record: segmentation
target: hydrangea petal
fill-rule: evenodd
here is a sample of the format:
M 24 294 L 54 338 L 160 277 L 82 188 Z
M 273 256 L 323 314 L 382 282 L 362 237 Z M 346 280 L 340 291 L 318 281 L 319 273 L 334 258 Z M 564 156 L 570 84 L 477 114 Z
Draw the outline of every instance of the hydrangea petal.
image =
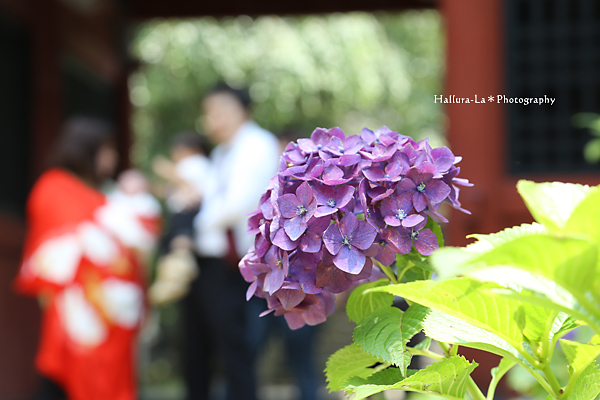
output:
M 303 301 L 306 296 L 306 294 L 300 290 L 296 289 L 289 289 L 283 288 L 279 290 L 275 293 L 281 304 L 284 308 L 289 310 L 297 306 Z
M 257 281 L 253 281 L 246 291 L 246 298 L 247 302 L 255 293 L 258 285 L 258 282 Z
M 318 287 L 325 288 L 333 293 L 340 293 L 350 288 L 353 284 L 353 279 L 348 279 L 351 275 L 341 270 L 333 264 L 333 259 L 328 262 L 324 260 L 317 265 L 316 274 L 316 283 Z
M 264 287 L 268 292 L 271 296 L 275 292 L 280 289 L 283 283 L 285 277 L 284 268 L 275 268 L 270 272 L 269 272 L 265 278 L 265 282 Z
M 430 180 L 426 185 L 425 189 L 425 193 L 429 199 L 433 204 L 442 202 L 450 193 L 451 190 L 449 186 L 440 180 Z
M 335 200 L 335 204 L 337 208 L 341 208 L 348 204 L 353 198 L 353 196 L 355 191 L 354 187 L 350 186 L 343 186 L 336 191 Z
M 339 227 L 342 236 L 347 236 L 349 237 L 355 232 L 359 225 L 356 216 L 352 213 L 348 213 L 340 220 Z
M 314 199 L 314 194 L 312 189 L 308 183 L 307 182 L 303 182 L 298 188 L 296 191 L 296 196 L 299 201 L 304 207 L 308 208 L 308 206 Z
M 304 218 L 300 216 L 296 216 L 296 217 L 289 219 L 284 220 L 284 229 L 287 234 L 292 241 L 298 240 L 302 234 L 306 231 L 307 227 L 307 223 Z
M 436 250 L 440 247 L 439 246 L 436 235 L 429 229 L 424 229 L 419 231 L 418 235 L 414 242 L 415 247 L 419 253 L 425 256 L 429 256 Z
M 306 323 L 303 318 L 301 314 L 295 312 L 291 312 L 289 313 L 285 313 L 284 316 L 288 325 L 290 329 L 295 330 L 301 328 L 306 325 Z
M 421 212 L 427 208 L 427 199 L 425 195 L 426 194 L 420 193 L 422 192 L 415 191 L 412 198 L 414 207 L 417 212 Z
M 298 241 L 294 241 L 290 239 L 288 235 L 286 234 L 285 229 L 279 229 L 275 235 L 273 240 L 273 244 L 282 249 L 287 251 L 291 251 L 295 249 L 298 245 Z
M 364 221 L 358 221 L 358 225 L 351 240 L 351 244 L 356 247 L 362 250 L 366 250 L 372 245 L 377 233 L 376 229 L 366 222 Z
M 318 218 L 325 216 L 330 215 L 338 211 L 338 207 L 334 208 L 327 206 L 321 206 L 316 209 L 314 216 Z
M 413 227 L 417 225 L 422 222 L 425 218 L 422 215 L 418 214 L 411 214 L 402 220 L 402 226 L 408 228 Z
M 431 150 L 431 156 L 434 161 L 434 164 L 437 170 L 442 173 L 448 171 L 455 161 L 455 157 L 451 150 L 447 147 L 443 146 L 441 147 L 435 148 Z
M 394 228 L 389 230 L 389 234 L 388 239 L 398 250 L 399 254 L 407 254 L 411 251 L 412 247 L 412 240 L 410 236 L 410 231 L 405 228 Z
M 339 252 L 334 259 L 334 264 L 340 269 L 345 272 L 355 275 L 360 273 L 365 264 L 366 256 L 361 252 L 353 246 L 343 246 Z
M 302 204 L 294 194 L 284 194 L 277 199 L 277 203 L 281 214 L 284 218 L 294 218 L 297 214 L 298 206 L 299 208 Z
M 323 236 L 323 241 L 325 246 L 330 253 L 334 255 L 338 254 L 342 246 L 343 237 L 340 231 L 339 225 L 334 223 L 328 227 Z

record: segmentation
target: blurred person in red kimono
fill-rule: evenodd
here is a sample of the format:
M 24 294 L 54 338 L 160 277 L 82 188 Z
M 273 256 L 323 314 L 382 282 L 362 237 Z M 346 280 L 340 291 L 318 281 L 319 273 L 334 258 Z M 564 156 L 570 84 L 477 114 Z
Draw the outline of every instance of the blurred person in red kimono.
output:
M 143 319 L 145 309 L 144 272 L 139 258 L 156 235 L 159 214 L 156 209 L 132 206 L 133 202 L 110 200 L 98 190 L 102 182 L 114 174 L 117 158 L 110 127 L 101 120 L 82 117 L 67 121 L 54 151 L 53 166 L 41 175 L 31 191 L 27 205 L 28 229 L 21 266 L 14 286 L 18 292 L 38 298 L 43 309 L 39 345 L 35 363 L 43 379 L 36 400 L 133 400 L 137 398 L 135 363 L 136 334 Z M 132 185 L 125 179 L 126 193 Z

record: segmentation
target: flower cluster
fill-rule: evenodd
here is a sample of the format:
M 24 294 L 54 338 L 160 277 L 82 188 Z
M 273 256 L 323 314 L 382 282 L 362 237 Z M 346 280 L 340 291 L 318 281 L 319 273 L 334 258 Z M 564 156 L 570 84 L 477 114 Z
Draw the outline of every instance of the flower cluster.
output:
M 458 200 L 459 188 L 455 185 L 470 186 L 467 180 L 457 178 L 460 168 L 454 165 L 461 160 L 446 147 L 431 148 L 427 140 L 417 142 L 384 126 L 378 130 L 363 129 L 360 135 L 345 136 L 340 128 L 316 129 L 310 137 L 289 143 L 281 157 L 279 170 L 260 200 L 259 209 L 250 215 L 248 232 L 255 235 L 255 243 L 239 264 L 244 279 L 251 283 L 246 298 L 255 295 L 267 299 L 268 309 L 264 314 L 284 315 L 291 329 L 323 322 L 334 310 L 334 295 L 364 281 L 382 276 L 381 271 L 373 266 L 374 260 L 388 267 L 395 262 L 397 254 L 408 254 L 413 247 L 422 255 L 430 255 L 439 246 L 435 234 L 425 227 L 428 218 L 441 222 L 448 222 L 438 211 L 442 202 L 463 211 Z

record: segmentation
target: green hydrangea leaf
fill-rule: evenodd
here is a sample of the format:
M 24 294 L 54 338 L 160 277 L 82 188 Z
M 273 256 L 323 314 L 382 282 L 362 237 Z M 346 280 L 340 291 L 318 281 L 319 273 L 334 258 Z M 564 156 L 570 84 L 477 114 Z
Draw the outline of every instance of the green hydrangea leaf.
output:
M 423 393 L 434 393 L 450 399 L 464 399 L 466 392 L 468 379 L 471 373 L 478 365 L 476 362 L 470 362 L 461 356 L 453 356 L 432 364 L 400 382 L 388 388 L 390 390 L 396 389 L 415 391 Z
M 431 277 L 434 270 L 430 264 L 429 259 L 430 257 L 423 256 L 420 254 L 413 248 L 408 254 L 404 255 L 398 254 L 396 258 L 396 264 L 400 281 L 405 283 L 420 280 L 429 280 Z
M 589 186 L 568 183 L 554 182 L 537 183 L 526 180 L 520 180 L 517 185 L 517 189 L 523 200 L 536 221 L 546 226 L 549 231 L 561 231 L 565 226 L 572 213 L 578 205 L 585 197 L 590 190 Z
M 530 235 L 502 244 L 472 260 L 471 263 L 478 267 L 489 266 L 510 266 L 543 276 L 557 283 L 570 291 L 575 295 L 589 290 L 592 286 L 595 273 L 598 252 L 595 243 L 584 239 L 558 237 L 547 235 Z
M 522 329 L 515 318 L 522 303 L 515 300 L 493 295 L 488 290 L 502 288 L 498 285 L 493 283 L 484 283 L 468 278 L 456 278 L 438 282 L 421 281 L 371 289 L 375 291 L 382 291 L 404 297 L 409 300 L 430 308 L 435 309 L 460 319 L 489 332 L 499 337 L 516 349 L 523 353 L 522 344 L 524 340 Z M 540 307 L 540 312 L 544 311 Z
M 424 269 L 418 266 L 413 266 L 413 267 L 405 271 L 401 279 L 401 282 L 404 283 L 422 280 L 430 280 L 433 272 L 427 269 Z
M 548 288 L 548 292 L 532 292 L 524 290 L 517 291 L 509 289 L 490 289 L 490 292 L 497 296 L 512 299 L 521 302 L 528 303 L 546 308 L 553 309 L 570 315 L 574 318 L 585 322 L 598 333 L 600 333 L 600 319 L 590 311 L 590 307 L 585 307 L 569 292 L 563 289 L 559 286 L 549 281 Z M 554 342 L 567 331 L 574 328 L 570 327 L 554 338 Z
M 598 245 L 585 238 L 565 237 L 546 235 L 530 235 L 501 245 L 469 261 L 477 268 L 467 272 L 469 276 L 485 281 L 493 281 L 521 293 L 523 288 L 536 292 L 538 297 L 546 297 L 556 304 L 555 309 L 572 314 L 577 313 L 577 318 L 582 318 L 598 331 L 600 315 L 598 300 L 592 300 L 598 283 L 597 279 Z
M 352 378 L 346 381 L 345 388 L 346 392 L 357 394 L 352 400 L 360 400 L 377 393 L 387 390 L 404 390 L 436 395 L 453 400 L 464 399 L 466 392 L 469 375 L 478 366 L 475 362 L 471 363 L 461 356 L 453 356 L 432 364 L 424 369 L 417 371 L 405 379 L 399 380 L 401 376 L 399 369 L 390 368 L 366 378 Z
M 364 293 L 369 289 L 389 285 L 389 281 L 382 279 L 375 282 L 369 282 L 361 285 L 354 289 L 347 302 L 346 309 L 347 314 L 350 320 L 357 323 L 361 321 L 365 317 L 375 311 L 382 308 L 386 308 L 392 305 L 394 299 L 393 295 L 379 292 L 374 292 Z
M 429 350 L 430 347 L 432 342 L 432 338 L 430 337 L 425 337 L 425 339 L 424 339 L 416 345 L 414 347 L 415 349 L 420 350 Z
M 543 234 L 548 232 L 544 225 L 538 223 L 524 224 L 508 228 L 496 233 L 488 234 L 472 234 L 467 236 L 467 238 L 474 238 L 478 241 L 466 246 L 466 249 L 472 252 L 481 253 L 486 252 L 502 244 L 512 241 L 521 237 L 537 234 Z
M 519 363 L 527 369 L 533 369 L 533 366 L 525 359 L 521 353 L 527 351 L 523 348 L 518 350 L 511 344 L 497 335 L 479 327 L 452 316 L 436 310 L 431 310 L 423 322 L 423 329 L 428 337 L 438 341 L 486 351 L 503 357 Z
M 380 361 L 378 358 L 363 351 L 358 345 L 353 343 L 339 350 L 330 356 L 326 364 L 325 374 L 328 385 L 330 391 L 342 390 L 344 381 L 350 377 L 356 376 L 359 377 L 367 377 L 373 374 L 377 370 L 370 368 Z
M 585 234 L 592 238 L 596 243 L 600 243 L 600 190 L 595 186 L 582 201 L 577 206 L 568 220 L 565 227 L 565 231 L 569 233 L 580 234 Z
M 436 236 L 438 241 L 439 247 L 439 248 L 443 248 L 444 246 L 444 239 L 442 230 L 440 224 L 435 221 L 431 218 L 428 218 L 427 223 L 426 221 L 425 229 L 431 229 L 431 230 Z
M 572 380 L 576 380 L 583 371 L 600 356 L 600 344 L 588 344 L 576 342 L 564 339 L 560 339 L 560 343 L 569 364 L 569 374 Z
M 572 388 L 569 388 L 569 384 L 566 389 L 569 391 L 569 400 L 586 400 L 595 399 L 600 393 L 600 370 L 596 364 L 597 363 L 591 363 L 579 376 L 572 386 Z
M 554 344 L 561 337 L 572 330 L 576 328 L 580 325 L 575 318 L 563 312 L 559 312 L 556 318 L 550 331 L 551 338 L 552 338 Z
M 366 378 L 356 377 L 348 378 L 344 384 L 344 388 L 348 394 L 355 394 L 354 400 L 358 400 L 363 399 L 380 392 L 387 390 L 387 388 L 405 379 L 398 368 L 391 367 L 381 371 L 380 371 Z
M 483 254 L 502 244 L 512 241 L 524 236 L 546 233 L 546 228 L 540 224 L 535 223 L 533 224 L 523 224 L 519 226 L 508 228 L 496 233 L 486 235 L 480 234 L 473 234 L 468 236 L 468 238 L 474 238 L 478 240 L 463 248 L 449 247 L 442 248 L 437 251 L 429 258 L 432 266 L 441 278 L 450 278 L 467 272 L 474 267 L 469 263 L 479 255 Z
M 492 380 L 488 388 L 487 398 L 493 398 L 496 388 L 499 382 L 502 378 L 510 369 L 516 365 L 515 361 L 509 358 L 504 357 L 500 361 L 499 365 L 491 369 Z
M 386 361 L 390 362 L 399 367 L 402 374 L 405 375 L 412 356 L 406 349 L 407 342 L 422 329 L 422 322 L 428 311 L 425 307 L 417 304 L 410 307 L 404 313 L 398 308 L 390 307 L 377 310 L 363 319 L 356 327 L 354 331 L 353 337 L 356 343 L 364 350 L 369 353 Z

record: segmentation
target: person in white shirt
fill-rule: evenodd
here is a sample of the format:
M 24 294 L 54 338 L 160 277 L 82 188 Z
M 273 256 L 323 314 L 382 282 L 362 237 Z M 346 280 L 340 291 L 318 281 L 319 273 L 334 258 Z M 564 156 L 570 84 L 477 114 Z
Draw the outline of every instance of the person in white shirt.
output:
M 254 400 L 256 396 L 256 384 L 253 370 L 255 351 L 250 346 L 245 293 L 247 285 L 238 271 L 237 264 L 253 243 L 252 235 L 246 235 L 248 214 L 257 208 L 259 199 L 271 178 L 277 171 L 279 159 L 279 143 L 275 136 L 250 119 L 250 100 L 246 91 L 233 89 L 225 85 L 217 85 L 202 102 L 204 128 L 208 135 L 217 145 L 211 154 L 211 170 L 200 210 L 195 220 L 195 242 L 201 276 L 193 283 L 191 293 L 186 299 L 186 311 L 185 315 L 188 344 L 185 372 L 189 399 L 199 400 L 208 398 L 210 380 L 209 367 L 210 357 L 215 355 L 223 365 L 227 400 Z

